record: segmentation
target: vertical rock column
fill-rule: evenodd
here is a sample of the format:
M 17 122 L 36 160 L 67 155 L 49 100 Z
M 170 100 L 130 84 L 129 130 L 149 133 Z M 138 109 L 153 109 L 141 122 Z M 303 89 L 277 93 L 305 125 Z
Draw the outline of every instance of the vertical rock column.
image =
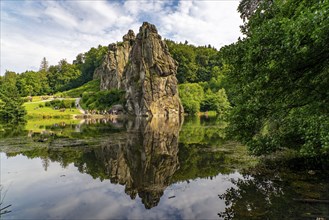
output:
M 133 31 L 129 30 L 127 34 L 123 36 L 123 42 L 113 43 L 108 46 L 108 51 L 105 57 L 101 66 L 96 69 L 94 75 L 94 79 L 100 79 L 100 90 L 116 89 L 120 89 L 125 90 L 125 85 L 123 79 L 124 70 L 128 62 L 130 52 L 134 43 L 135 39 L 135 35 Z
M 140 116 L 167 117 L 179 117 L 184 112 L 178 95 L 178 88 L 176 76 L 177 70 L 177 63 L 170 55 L 167 45 L 161 40 L 161 36 L 159 35 L 155 26 L 144 21 L 136 37 L 135 42 L 130 53 L 129 60 L 124 73 L 124 77 L 126 88 L 126 98 L 127 100 L 126 107 L 129 113 L 133 115 Z

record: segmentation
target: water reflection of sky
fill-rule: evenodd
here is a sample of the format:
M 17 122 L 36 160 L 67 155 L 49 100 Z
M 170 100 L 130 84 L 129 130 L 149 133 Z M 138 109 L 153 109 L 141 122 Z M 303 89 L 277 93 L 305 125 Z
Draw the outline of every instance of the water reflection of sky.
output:
M 8 157 L 3 153 L 1 153 L 1 183 L 3 190 L 7 192 L 4 199 L 4 205 L 9 204 L 13 206 L 9 208 L 12 212 L 3 217 L 7 219 L 23 219 L 27 218 L 36 219 L 52 218 L 79 219 L 107 219 L 109 218 L 132 219 L 211 219 L 218 218 L 217 213 L 225 208 L 224 202 L 218 198 L 218 194 L 224 193 L 226 189 L 232 187 L 231 178 L 241 178 L 240 174 L 236 173 L 228 175 L 218 175 L 211 179 L 198 179 L 188 182 L 185 181 L 171 185 L 167 187 L 157 206 L 151 209 L 146 209 L 138 196 L 134 201 L 124 191 L 124 186 L 117 184 L 111 184 L 109 179 L 102 182 L 98 179 L 93 179 L 90 175 L 80 173 L 74 165 L 70 164 L 67 168 L 63 168 L 58 162 L 51 162 L 46 172 L 44 169 L 41 159 L 29 159 L 24 156 Z

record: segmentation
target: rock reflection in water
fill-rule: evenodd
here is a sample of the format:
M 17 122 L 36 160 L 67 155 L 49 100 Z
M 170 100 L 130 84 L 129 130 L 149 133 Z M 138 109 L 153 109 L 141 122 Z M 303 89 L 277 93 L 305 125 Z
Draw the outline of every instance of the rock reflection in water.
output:
M 164 191 L 171 182 L 171 178 L 179 167 L 178 152 L 178 138 L 180 127 L 180 120 L 159 118 L 153 118 L 148 120 L 144 118 L 135 118 L 135 120 L 127 122 L 127 139 L 115 142 L 110 141 L 99 148 L 95 150 L 96 159 L 104 165 L 105 172 L 111 182 L 125 185 L 125 192 L 134 200 L 138 194 L 146 208 L 152 208 L 158 204 Z

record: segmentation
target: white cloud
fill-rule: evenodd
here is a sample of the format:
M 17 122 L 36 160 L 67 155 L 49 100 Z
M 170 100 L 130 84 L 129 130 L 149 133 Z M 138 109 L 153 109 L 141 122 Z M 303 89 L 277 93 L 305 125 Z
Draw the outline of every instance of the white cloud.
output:
M 191 43 L 198 45 L 206 45 L 210 44 L 218 48 L 224 45 L 229 44 L 234 42 L 241 36 L 239 27 L 242 23 L 242 22 L 236 9 L 238 5 L 238 1 L 198 1 L 182 1 L 179 5 L 178 10 L 173 13 L 163 17 L 160 24 L 165 28 L 166 33 L 171 34 L 173 39 L 177 41 L 183 41 L 187 40 Z
M 51 5 L 48 5 L 43 14 L 43 16 L 51 18 L 54 22 L 58 23 L 58 24 L 71 29 L 71 28 L 75 28 L 78 26 L 78 22 L 76 18 L 72 15 L 71 15 L 69 11 L 67 11 L 59 6 L 56 2 L 51 2 L 50 1 Z
M 61 59 L 65 58 L 71 63 L 76 55 L 100 44 L 104 45 L 121 40 L 123 35 L 130 29 L 137 31 L 144 20 L 156 25 L 161 36 L 180 42 L 188 41 L 196 45 L 206 45 L 211 44 L 217 48 L 236 41 L 240 34 L 238 26 L 242 23 L 236 10 L 239 1 L 181 1 L 177 3 L 173 1 L 163 1 L 145 0 L 143 1 L 48 1 L 1 1 L 1 75 L 6 69 L 18 72 L 22 72 L 28 69 L 37 70 L 42 58 L 46 57 L 53 66 Z

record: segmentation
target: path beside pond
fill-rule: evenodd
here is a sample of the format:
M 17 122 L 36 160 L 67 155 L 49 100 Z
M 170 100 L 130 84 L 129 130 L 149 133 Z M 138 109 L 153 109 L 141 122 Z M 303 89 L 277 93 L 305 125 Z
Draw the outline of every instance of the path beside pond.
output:
M 82 113 L 80 114 L 85 114 L 85 110 L 81 108 L 80 103 L 81 98 L 76 98 L 75 103 L 76 108 Z

